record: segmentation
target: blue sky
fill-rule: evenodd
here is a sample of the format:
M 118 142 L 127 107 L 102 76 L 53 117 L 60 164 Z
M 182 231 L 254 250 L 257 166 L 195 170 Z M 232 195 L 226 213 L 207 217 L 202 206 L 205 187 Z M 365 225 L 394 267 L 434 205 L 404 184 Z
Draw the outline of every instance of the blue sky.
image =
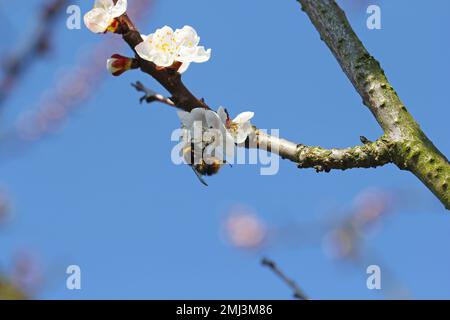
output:
M 109 77 L 104 69 L 105 81 L 94 86 L 95 95 L 72 111 L 63 125 L 53 133 L 18 155 L 8 157 L 4 146 L 0 166 L 0 183 L 12 198 L 14 220 L 0 232 L 0 262 L 7 270 L 15 252 L 25 248 L 39 255 L 46 280 L 37 298 L 89 299 L 98 298 L 152 299 L 243 298 L 279 299 L 290 298 L 290 290 L 259 263 L 263 254 L 272 257 L 313 299 L 381 299 L 384 294 L 366 289 L 365 267 L 333 262 L 325 255 L 320 244 L 307 246 L 302 244 L 302 228 L 294 229 L 296 242 L 279 242 L 255 253 L 239 250 L 223 242 L 220 231 L 224 217 L 236 204 L 251 208 L 271 228 L 315 224 L 328 219 L 336 219 L 360 192 L 369 188 L 386 190 L 401 199 L 401 203 L 376 234 L 367 239 L 368 245 L 378 253 L 370 263 L 386 265 L 407 288 L 413 298 L 450 299 L 449 215 L 430 192 L 411 174 L 390 165 L 377 169 L 318 174 L 311 170 L 299 170 L 291 162 L 281 161 L 279 174 L 261 177 L 258 166 L 237 166 L 223 169 L 219 175 L 208 179 L 209 188 L 202 186 L 189 168 L 172 165 L 170 134 L 180 124 L 173 109 L 157 104 L 139 106 L 139 96 L 128 83 L 138 80 L 164 93 L 155 81 L 138 72 L 130 72 L 118 78 Z M 150 10 L 138 24 L 142 33 L 149 33 L 165 24 L 178 28 L 188 24 L 196 27 L 204 45 L 213 50 L 211 62 L 192 66 L 184 77 L 187 86 L 213 106 L 226 106 L 232 115 L 248 110 L 255 111 L 254 124 L 261 128 L 279 128 L 281 136 L 303 144 L 331 147 L 345 147 L 358 144 L 360 134 L 374 140 L 381 134 L 381 130 L 296 1 L 210 1 L 154 0 Z M 341 1 L 354 28 L 368 49 L 381 63 L 392 84 L 423 129 L 445 155 L 450 155 L 448 91 L 450 45 L 449 28 L 450 1 L 434 0 L 425 6 L 411 1 L 378 1 L 382 10 L 382 30 L 369 31 L 366 27 L 366 5 L 354 6 L 352 1 Z M 46 57 L 33 65 L 5 106 L 2 130 L 8 130 L 20 114 L 35 107 L 45 93 L 55 87 L 63 74 L 100 42 L 115 35 L 94 35 L 86 29 L 68 31 L 63 18 L 55 26 L 54 48 Z M 2 53 L 18 40 L 26 41 L 33 26 L 33 10 L 41 1 L 32 0 L 25 3 L 0 1 L 2 21 L 9 28 L 1 28 L 5 40 L 0 47 Z M 82 268 L 82 291 L 68 291 L 65 286 L 65 269 L 72 263 Z M 129 48 L 123 47 L 104 54 L 105 61 L 112 53 L 130 54 Z M 90 1 L 82 1 L 82 13 L 90 9 Z M 136 2 L 129 0 L 129 8 Z

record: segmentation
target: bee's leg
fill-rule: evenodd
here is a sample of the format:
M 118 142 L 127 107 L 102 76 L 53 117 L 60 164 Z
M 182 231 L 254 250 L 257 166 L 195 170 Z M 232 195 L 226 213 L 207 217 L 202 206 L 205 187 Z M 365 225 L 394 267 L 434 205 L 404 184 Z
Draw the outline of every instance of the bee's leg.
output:
M 227 161 L 224 160 L 224 164 L 228 164 L 232 169 L 233 167 L 233 165 L 232 164 L 227 162 Z
M 208 185 L 203 178 L 203 177 L 192 165 L 191 167 L 198 178 L 203 185 L 208 186 Z

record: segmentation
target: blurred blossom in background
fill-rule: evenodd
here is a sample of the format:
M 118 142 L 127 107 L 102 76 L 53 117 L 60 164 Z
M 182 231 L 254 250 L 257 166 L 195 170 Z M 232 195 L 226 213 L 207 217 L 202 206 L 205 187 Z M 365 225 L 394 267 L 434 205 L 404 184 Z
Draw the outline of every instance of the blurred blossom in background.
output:
M 231 245 L 241 249 L 257 250 L 262 248 L 267 237 L 267 231 L 264 222 L 254 213 L 249 209 L 243 206 L 237 206 L 232 209 L 226 218 L 223 227 L 228 241 Z
M 12 283 L 29 297 L 34 297 L 44 285 L 44 282 L 42 266 L 38 256 L 31 251 L 22 250 L 16 253 L 13 258 L 13 267 L 11 277 Z
M 267 224 L 254 210 L 242 205 L 233 206 L 224 220 L 222 228 L 222 232 L 228 244 L 240 250 L 245 250 L 262 258 L 267 253 L 272 253 L 284 248 L 291 247 L 294 242 L 299 253 L 312 245 L 322 244 L 324 254 L 335 263 L 346 263 L 358 267 L 368 266 L 373 261 L 383 262 L 382 269 L 386 279 L 383 283 L 385 287 L 384 294 L 387 299 L 406 299 L 411 297 L 410 292 L 402 282 L 392 273 L 382 257 L 367 245 L 367 239 L 381 231 L 387 215 L 392 215 L 404 205 L 399 196 L 397 199 L 393 192 L 372 188 L 363 191 L 356 195 L 351 204 L 343 207 L 340 219 L 327 220 L 306 224 L 293 224 L 285 225 Z

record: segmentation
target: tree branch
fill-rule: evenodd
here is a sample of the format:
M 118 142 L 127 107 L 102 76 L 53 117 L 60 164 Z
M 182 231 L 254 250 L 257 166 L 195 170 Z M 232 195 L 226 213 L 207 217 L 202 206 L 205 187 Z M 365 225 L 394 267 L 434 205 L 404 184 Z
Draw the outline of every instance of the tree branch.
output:
M 120 17 L 120 27 L 118 33 L 122 34 L 123 39 L 135 53 L 135 58 L 139 64 L 140 68 L 143 72 L 148 74 L 158 81 L 162 86 L 172 94 L 170 98 L 178 107 L 190 112 L 192 109 L 202 107 L 200 108 L 210 109 L 202 99 L 197 99 L 186 87 L 182 82 L 180 74 L 174 70 L 168 68 L 158 69 L 154 63 L 144 60 L 136 53 L 135 48 L 137 45 L 143 41 L 140 32 L 135 27 L 129 17 L 126 14 Z
M 332 169 L 366 168 L 379 166 L 389 163 L 395 163 L 400 169 L 411 171 L 437 196 L 447 209 L 450 209 L 449 191 L 450 165 L 446 158 L 425 135 L 409 113 L 388 81 L 380 65 L 367 51 L 352 29 L 343 12 L 333 0 L 298 0 L 309 17 L 335 56 L 345 72 L 385 132 L 383 136 L 375 142 L 363 141 L 364 145 L 345 149 L 325 149 L 318 147 L 309 147 L 266 134 L 255 128 L 246 146 L 250 148 L 253 144 L 258 148 L 277 153 L 282 157 L 297 163 L 300 168 L 314 168 L 318 171 L 328 172 Z M 154 64 L 140 58 L 133 49 L 144 39 L 126 14 L 119 18 L 120 22 L 119 33 L 134 52 L 141 70 L 151 76 L 170 92 L 169 105 L 188 111 L 198 107 L 210 109 L 203 99 L 196 98 L 184 85 L 180 74 L 170 68 L 159 68 Z M 144 99 L 150 102 L 162 99 Z
M 400 169 L 410 171 L 414 174 L 436 195 L 446 208 L 450 210 L 450 193 L 448 189 L 450 181 L 450 165 L 447 159 L 431 142 L 408 111 L 387 79 L 378 61 L 370 55 L 351 27 L 344 13 L 334 0 L 297 0 L 302 6 L 302 10 L 305 11 L 320 34 L 321 38 L 328 46 L 338 61 L 347 76 L 363 99 L 364 104 L 370 109 L 379 124 L 385 132 L 385 138 L 392 150 L 392 160 Z
M 318 172 L 328 172 L 334 169 L 338 169 L 343 170 L 355 168 L 373 168 L 387 164 L 392 162 L 389 145 L 384 138 L 380 138 L 379 140 L 350 148 L 342 149 L 325 149 L 321 147 L 307 146 L 300 144 L 298 145 L 292 142 L 269 135 L 259 130 L 255 130 L 255 134 L 250 137 L 250 146 L 254 145 L 258 148 L 276 153 L 283 158 L 297 163 L 299 168 L 314 168 Z
M 389 145 L 383 137 L 373 143 L 364 139 L 364 145 L 350 148 L 340 149 L 326 149 L 316 146 L 307 146 L 302 144 L 298 144 L 266 133 L 254 127 L 252 134 L 250 134 L 248 142 L 244 146 L 250 149 L 254 148 L 268 151 L 277 154 L 284 159 L 287 159 L 297 163 L 299 168 L 313 168 L 318 172 L 329 172 L 333 169 L 347 170 L 353 168 L 373 168 L 387 164 L 392 162 Z M 146 87 L 141 82 L 137 82 L 131 85 L 137 90 L 146 94 L 139 101 L 150 103 L 157 101 L 173 107 L 180 107 L 174 104 L 172 100 L 161 95 Z

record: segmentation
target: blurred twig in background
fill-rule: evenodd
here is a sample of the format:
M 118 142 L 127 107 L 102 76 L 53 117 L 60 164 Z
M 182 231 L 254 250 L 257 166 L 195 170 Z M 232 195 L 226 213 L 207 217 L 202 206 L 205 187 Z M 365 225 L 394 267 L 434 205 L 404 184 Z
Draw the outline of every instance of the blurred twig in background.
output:
M 304 293 L 297 284 L 297 283 L 285 275 L 283 271 L 271 260 L 267 258 L 263 258 L 262 261 L 262 265 L 267 267 L 274 273 L 285 283 L 293 290 L 294 294 L 294 298 L 301 300 L 308 300 L 307 296 Z
M 18 116 L 13 126 L 1 134 L 0 139 L 0 159 L 3 160 L 22 153 L 22 152 L 50 134 L 63 123 L 67 121 L 68 117 L 84 103 L 96 93 L 98 88 L 102 83 L 108 74 L 105 67 L 105 61 L 110 55 L 111 50 L 118 51 L 123 44 L 120 39 L 108 38 L 89 50 L 87 55 L 83 55 L 75 65 L 67 69 L 64 76 L 59 78 L 53 89 L 46 93 L 38 103 Z M 128 11 L 135 16 L 137 20 L 142 19 L 152 4 L 152 0 L 135 0 L 132 7 Z
M 19 79 L 32 64 L 34 60 L 40 57 L 49 50 L 51 43 L 52 33 L 52 28 L 55 22 L 62 12 L 68 0 L 53 0 L 51 1 L 45 1 L 42 6 L 42 10 L 38 16 L 36 25 L 33 34 L 29 36 L 29 40 L 23 48 L 18 49 L 7 58 L 4 64 L 4 73 L 3 77 L 0 81 L 0 109 L 2 108 L 5 101 L 12 92 Z
M 410 298 L 410 294 L 404 284 L 400 281 L 378 253 L 367 245 L 365 236 L 374 231 L 379 231 L 385 218 L 390 215 L 395 213 L 397 209 L 403 205 L 401 194 L 397 189 L 396 193 L 375 189 L 367 189 L 356 195 L 352 202 L 351 206 L 347 206 L 343 209 L 333 209 L 332 218 L 323 222 L 311 223 L 291 223 L 277 227 L 269 224 L 251 210 L 241 206 L 237 206 L 232 209 L 225 219 L 223 229 L 225 237 L 233 247 L 260 255 L 265 255 L 267 251 L 284 247 L 302 248 L 307 246 L 322 247 L 324 252 L 333 262 L 344 263 L 360 270 L 365 270 L 369 265 L 376 264 L 380 266 L 383 271 L 384 283 L 382 293 L 388 299 L 401 299 Z M 298 286 L 279 269 L 271 260 L 263 259 L 263 264 L 273 270 L 287 284 L 295 290 Z M 340 215 L 336 219 L 336 213 Z
M 105 60 L 110 54 L 111 48 L 117 47 L 121 42 L 109 39 L 92 48 L 87 55 L 80 58 L 78 63 L 70 68 L 66 73 L 35 106 L 20 114 L 12 127 L 5 130 L 0 137 L 0 157 L 3 161 L 6 157 L 18 154 L 52 132 L 54 128 L 63 123 L 76 108 L 93 96 L 107 73 L 105 66 Z M 35 60 L 48 50 L 54 22 L 65 7 L 67 0 L 54 0 L 44 5 L 35 32 L 30 41 L 23 49 L 10 56 L 4 67 L 4 77 L 0 79 L 0 112 L 7 97 L 14 93 L 14 88 L 18 80 Z M 11 270 L 0 270 L 0 300 L 11 299 L 27 299 L 35 297 L 43 284 L 43 274 L 33 255 L 23 252 L 16 255 L 13 260 L 13 266 Z M 10 220 L 11 213 L 9 196 L 0 189 L 0 227 Z M 134 0 L 134 5 L 131 10 L 138 19 L 142 18 L 153 0 Z

